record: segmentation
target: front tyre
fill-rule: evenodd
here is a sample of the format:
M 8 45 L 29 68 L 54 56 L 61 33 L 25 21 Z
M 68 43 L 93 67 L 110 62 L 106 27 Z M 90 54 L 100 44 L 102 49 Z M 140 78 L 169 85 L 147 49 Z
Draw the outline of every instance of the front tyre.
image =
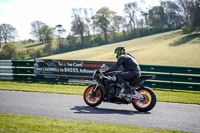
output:
M 141 112 L 145 112 L 149 111 L 154 108 L 154 107 L 156 104 L 156 96 L 152 89 L 151 89 L 147 87 L 142 87 L 137 90 L 137 91 L 144 96 L 144 100 L 134 99 L 132 103 L 135 109 Z
M 97 105 L 101 104 L 103 97 L 102 99 L 103 95 L 102 91 L 99 86 L 97 86 L 96 91 L 92 91 L 95 89 L 96 85 L 91 85 L 87 88 L 86 89 L 84 93 L 84 100 L 86 104 L 92 107 L 99 106 Z

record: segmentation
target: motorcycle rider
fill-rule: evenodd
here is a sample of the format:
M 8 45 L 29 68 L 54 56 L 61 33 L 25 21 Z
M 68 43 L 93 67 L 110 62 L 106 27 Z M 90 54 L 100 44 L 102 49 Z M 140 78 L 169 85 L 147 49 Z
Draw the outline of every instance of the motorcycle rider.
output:
M 105 73 L 113 71 L 115 71 L 121 66 L 123 66 L 123 71 L 119 73 L 114 76 L 113 75 L 113 80 L 121 84 L 124 84 L 125 88 L 124 94 L 127 94 L 132 93 L 130 94 L 135 94 L 135 91 L 134 87 L 131 86 L 128 81 L 131 80 L 138 80 L 141 75 L 140 68 L 136 60 L 131 54 L 127 53 L 126 52 L 124 47 L 117 47 L 114 52 L 116 54 L 117 62 L 113 65 L 107 70 L 106 69 Z M 109 91 L 109 92 L 112 96 L 115 92 L 115 90 L 112 86 Z

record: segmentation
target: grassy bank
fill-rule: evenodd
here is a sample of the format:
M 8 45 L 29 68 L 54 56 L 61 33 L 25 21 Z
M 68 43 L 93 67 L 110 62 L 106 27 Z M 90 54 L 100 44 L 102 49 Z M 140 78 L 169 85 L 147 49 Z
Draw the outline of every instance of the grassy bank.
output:
M 146 128 L 137 127 L 121 125 L 104 123 L 88 122 L 77 121 L 67 120 L 58 119 L 41 117 L 30 116 L 20 115 L 6 114 L 0 113 L 0 132 L 5 133 L 11 133 L 15 132 L 24 133 L 28 132 L 29 133 L 39 133 L 44 132 L 61 133 L 65 132 L 70 133 L 88 133 L 86 132 L 94 133 L 92 132 L 99 133 L 103 133 L 101 132 L 108 133 L 128 133 L 132 132 L 137 133 L 151 133 L 149 132 L 158 133 L 180 133 L 179 131 L 169 130 L 156 129 Z
M 70 85 L 71 84 L 66 85 L 58 84 L 51 84 L 33 83 L 16 82 L 8 81 L 0 81 L 0 90 L 22 91 L 29 92 L 51 93 L 63 94 L 78 95 L 83 95 L 84 91 L 85 90 L 87 86 Z M 200 104 L 200 92 L 196 91 L 180 91 L 176 90 L 172 91 L 173 90 L 168 90 L 154 89 L 155 92 L 157 96 L 157 101 L 164 102 L 186 103 L 191 104 Z
M 115 48 L 121 46 L 125 47 L 127 52 L 133 54 L 136 58 L 139 64 L 159 65 L 163 65 L 186 66 L 194 66 L 199 67 L 200 65 L 199 58 L 200 60 L 200 40 L 199 36 L 193 35 L 182 35 L 180 30 L 175 30 L 177 31 L 172 31 L 153 35 L 134 39 L 117 43 L 114 43 L 109 45 L 105 45 L 97 47 L 80 50 L 65 53 L 56 55 L 53 55 L 45 58 L 50 59 L 54 59 L 77 60 L 81 60 L 104 61 L 117 61 L 113 52 Z

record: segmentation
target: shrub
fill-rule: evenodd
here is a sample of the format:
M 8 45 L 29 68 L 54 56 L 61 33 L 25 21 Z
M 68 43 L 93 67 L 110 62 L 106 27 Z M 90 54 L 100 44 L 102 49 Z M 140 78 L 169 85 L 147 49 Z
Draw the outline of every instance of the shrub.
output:
M 190 33 L 190 28 L 188 26 L 184 26 L 180 29 L 182 30 L 182 34 L 185 34 Z
M 17 57 L 17 49 L 15 45 L 11 43 L 8 43 L 4 44 L 0 53 L 0 59 L 9 60 L 18 58 Z

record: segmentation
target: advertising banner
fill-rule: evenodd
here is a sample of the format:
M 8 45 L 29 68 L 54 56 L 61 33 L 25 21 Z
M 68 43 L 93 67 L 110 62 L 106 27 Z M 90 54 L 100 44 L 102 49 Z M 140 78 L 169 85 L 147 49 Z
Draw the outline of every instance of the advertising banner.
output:
M 114 63 L 112 62 L 106 62 L 88 61 L 69 60 L 61 60 L 43 59 L 35 59 L 34 62 L 34 72 L 36 76 L 41 76 L 46 78 L 50 78 L 69 79 L 92 79 L 93 74 L 95 71 L 96 70 L 104 64 L 110 66 Z

